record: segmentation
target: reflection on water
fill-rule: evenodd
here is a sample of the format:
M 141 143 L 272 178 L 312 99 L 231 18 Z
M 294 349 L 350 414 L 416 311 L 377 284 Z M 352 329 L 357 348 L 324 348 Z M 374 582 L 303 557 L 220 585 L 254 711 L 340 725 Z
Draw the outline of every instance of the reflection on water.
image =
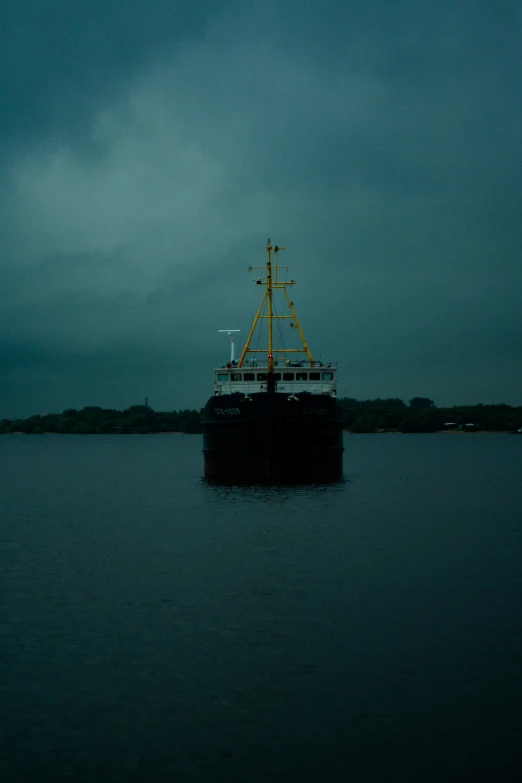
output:
M 218 490 L 244 490 L 242 497 L 248 496 L 269 498 L 285 494 L 292 497 L 297 497 L 304 494 L 316 495 L 322 492 L 328 492 L 336 489 L 341 490 L 349 480 L 346 476 L 329 481 L 313 482 L 263 481 L 254 482 L 250 481 L 239 482 L 230 480 L 226 481 L 212 480 L 202 477 L 201 482 L 202 489 L 208 488 Z

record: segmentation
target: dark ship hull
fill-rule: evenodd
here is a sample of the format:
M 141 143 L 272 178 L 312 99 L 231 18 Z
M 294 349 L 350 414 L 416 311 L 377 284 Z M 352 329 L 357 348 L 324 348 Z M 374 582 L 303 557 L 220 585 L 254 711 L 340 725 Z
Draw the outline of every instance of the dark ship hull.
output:
M 334 398 L 324 395 L 302 393 L 295 395 L 275 392 L 254 393 L 246 397 L 242 394 L 227 394 L 213 397 L 207 402 L 202 415 L 204 466 L 205 478 L 221 481 L 326 481 L 341 478 L 343 468 L 343 448 L 342 413 Z

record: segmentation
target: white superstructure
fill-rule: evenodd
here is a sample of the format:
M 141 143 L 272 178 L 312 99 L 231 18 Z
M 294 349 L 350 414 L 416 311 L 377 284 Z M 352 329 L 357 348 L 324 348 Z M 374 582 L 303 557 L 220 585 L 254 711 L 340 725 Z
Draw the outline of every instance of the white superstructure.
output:
M 304 361 L 297 363 L 274 362 L 274 378 L 277 392 L 296 394 L 300 392 L 327 395 L 336 397 L 336 381 L 337 369 L 334 364 L 316 362 L 312 364 Z M 266 391 L 268 365 L 254 362 L 246 362 L 240 367 L 230 363 L 214 370 L 214 395 L 230 394 L 237 392 L 248 394 Z

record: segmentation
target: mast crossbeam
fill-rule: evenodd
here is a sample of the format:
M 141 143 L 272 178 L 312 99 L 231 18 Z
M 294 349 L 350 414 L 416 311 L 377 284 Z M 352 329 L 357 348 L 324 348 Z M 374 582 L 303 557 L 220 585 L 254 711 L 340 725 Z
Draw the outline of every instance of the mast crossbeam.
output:
M 295 311 L 294 304 L 288 295 L 287 286 L 296 285 L 296 280 L 279 281 L 279 272 L 284 269 L 288 272 L 289 266 L 279 266 L 278 259 L 279 250 L 286 250 L 286 246 L 272 246 L 269 238 L 266 246 L 267 258 L 265 266 L 261 267 L 248 266 L 249 272 L 263 269 L 266 273 L 265 277 L 255 279 L 256 284 L 265 286 L 265 291 L 238 363 L 239 368 L 244 365 L 245 358 L 248 353 L 267 353 L 268 372 L 272 374 L 274 366 L 274 353 L 281 354 L 299 352 L 305 352 L 312 367 L 316 364 Z M 297 329 L 303 344 L 303 348 L 297 349 L 274 349 L 273 342 L 273 320 L 292 319 L 292 325 Z M 254 349 L 250 347 L 256 328 L 261 320 L 268 320 L 268 349 Z M 273 289 L 283 290 L 291 315 L 280 315 L 274 314 L 273 299 Z M 266 315 L 262 314 L 266 303 L 268 311 Z M 275 260 L 272 265 L 272 251 L 274 251 Z

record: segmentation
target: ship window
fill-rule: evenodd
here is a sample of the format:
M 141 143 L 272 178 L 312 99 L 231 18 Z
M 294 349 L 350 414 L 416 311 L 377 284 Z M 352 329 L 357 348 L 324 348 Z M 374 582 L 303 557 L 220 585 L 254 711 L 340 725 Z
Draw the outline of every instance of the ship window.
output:
M 294 379 L 294 373 L 283 373 L 283 380 L 286 381 L 293 381 Z
M 308 374 L 305 372 L 299 372 L 301 373 L 296 373 L 296 380 L 301 381 L 306 381 L 308 377 Z
M 231 374 L 231 380 L 234 381 L 242 381 L 242 374 L 240 373 L 234 373 L 236 374 Z
M 313 381 L 317 381 L 320 380 L 320 373 L 316 372 L 311 372 L 309 375 L 309 380 Z
M 281 373 L 274 373 L 273 376 L 275 381 L 281 380 Z
M 333 373 L 329 372 L 323 372 L 323 380 L 332 381 L 333 381 Z
M 228 373 L 218 373 L 217 376 L 217 380 L 220 382 L 226 382 L 229 378 Z
M 244 373 L 244 377 L 243 375 L 245 381 L 255 381 L 255 374 L 253 373 Z
M 267 379 L 267 374 L 265 373 L 257 373 L 257 380 L 260 381 L 266 381 Z

